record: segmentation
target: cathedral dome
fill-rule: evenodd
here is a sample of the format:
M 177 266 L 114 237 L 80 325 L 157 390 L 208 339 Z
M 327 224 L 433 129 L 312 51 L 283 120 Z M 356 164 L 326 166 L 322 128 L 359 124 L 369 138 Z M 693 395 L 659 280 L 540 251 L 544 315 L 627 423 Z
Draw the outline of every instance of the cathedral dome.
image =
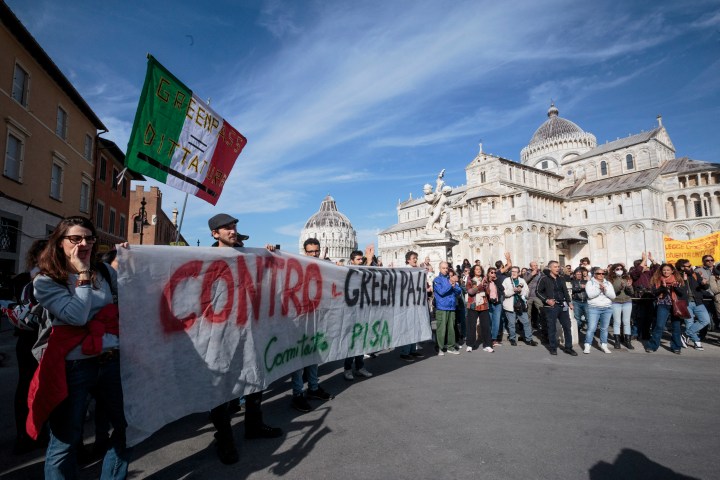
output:
M 553 170 L 559 171 L 559 166 L 589 150 L 597 146 L 596 137 L 590 133 L 585 132 L 572 121 L 559 117 L 559 111 L 552 102 L 547 114 L 548 119 L 536 130 L 529 143 L 521 152 L 521 163 L 532 166 L 544 165 L 543 169 L 549 168 Z
M 357 249 L 357 238 L 356 233 L 349 219 L 338 210 L 334 198 L 329 195 L 321 202 L 320 209 L 307 220 L 301 234 L 299 244 L 300 253 L 303 254 L 303 242 L 309 238 L 315 238 L 319 240 L 322 252 L 328 248 L 328 256 L 333 260 L 348 260 L 351 252 Z
M 351 224 L 347 217 L 338 211 L 334 198 L 329 195 L 322 201 L 319 211 L 310 217 L 307 221 L 304 228 L 339 227 L 348 227 L 352 228 Z
M 585 132 L 573 122 L 558 116 L 559 111 L 552 103 L 547 114 L 548 118 L 535 132 L 529 144 L 532 145 L 546 141 L 564 134 L 570 135 L 575 134 L 584 134 Z

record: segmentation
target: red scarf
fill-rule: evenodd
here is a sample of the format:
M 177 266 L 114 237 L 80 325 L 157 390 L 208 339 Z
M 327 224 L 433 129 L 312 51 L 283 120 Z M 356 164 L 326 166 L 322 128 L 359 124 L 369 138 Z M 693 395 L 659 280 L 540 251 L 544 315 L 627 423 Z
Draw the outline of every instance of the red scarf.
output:
M 118 305 L 110 303 L 104 307 L 84 326 L 59 325 L 52 328 L 47 347 L 32 380 L 29 390 L 28 399 L 29 412 L 26 422 L 27 435 L 36 440 L 43 425 L 53 411 L 68 395 L 67 380 L 65 366 L 65 358 L 69 352 L 82 342 L 82 353 L 86 355 L 99 355 L 102 351 L 102 337 L 104 333 L 119 335 L 119 322 Z

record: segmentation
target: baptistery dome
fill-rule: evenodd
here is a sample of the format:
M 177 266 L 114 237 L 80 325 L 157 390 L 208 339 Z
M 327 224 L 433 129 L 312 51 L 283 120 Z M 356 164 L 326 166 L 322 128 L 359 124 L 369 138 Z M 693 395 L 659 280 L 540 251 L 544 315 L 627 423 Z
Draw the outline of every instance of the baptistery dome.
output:
M 585 132 L 575 123 L 559 116 L 559 111 L 552 102 L 547 114 L 548 119 L 536 130 L 529 143 L 521 152 L 521 163 L 544 169 L 558 170 L 559 166 L 597 146 L 596 137 L 590 133 Z
M 338 211 L 334 198 L 329 195 L 321 202 L 320 209 L 307 220 L 301 234 L 299 244 L 300 253 L 303 253 L 303 243 L 308 238 L 316 238 L 320 241 L 321 253 L 328 247 L 328 256 L 335 261 L 342 259 L 348 260 L 351 252 L 357 249 L 357 240 L 355 231 L 347 217 Z

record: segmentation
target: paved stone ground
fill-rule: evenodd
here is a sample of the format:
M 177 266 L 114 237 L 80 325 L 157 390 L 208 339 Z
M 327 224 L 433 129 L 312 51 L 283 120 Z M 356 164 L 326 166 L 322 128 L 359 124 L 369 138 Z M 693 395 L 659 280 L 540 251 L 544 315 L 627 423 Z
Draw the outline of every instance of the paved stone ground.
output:
M 440 357 L 433 354 L 413 364 L 403 363 L 395 352 L 385 352 L 365 363 L 374 378 L 345 382 L 340 361 L 320 367 L 322 386 L 337 396 L 327 403 L 313 402 L 317 409 L 304 415 L 290 409 L 289 381 L 275 383 L 265 397 L 264 412 L 267 423 L 282 427 L 286 433 L 280 439 L 243 441 L 243 414 L 234 417 L 235 433 L 241 448 L 241 461 L 228 467 L 217 461 L 212 445 L 213 431 L 206 413 L 193 415 L 167 426 L 134 449 L 130 478 L 171 479 L 264 479 L 280 477 L 295 479 L 442 479 L 465 478 L 503 479 L 718 479 L 716 463 L 720 444 L 718 413 L 720 350 L 717 337 L 713 332 L 704 352 L 685 350 L 679 357 L 665 349 L 649 355 L 636 342 L 636 350 L 604 354 L 595 348 L 590 355 L 552 357 L 544 347 L 502 345 L 494 355 L 478 351 Z M 14 340 L 5 323 L 0 334 L 0 351 L 9 357 L 0 371 L 0 400 L 2 407 L 0 438 L 0 479 L 42 479 L 43 452 L 37 451 L 20 457 L 10 454 L 14 433 L 12 405 L 15 377 Z M 97 478 L 100 465 L 94 464 L 81 471 L 81 479 Z M 423 352 L 429 355 L 431 347 L 428 343 Z

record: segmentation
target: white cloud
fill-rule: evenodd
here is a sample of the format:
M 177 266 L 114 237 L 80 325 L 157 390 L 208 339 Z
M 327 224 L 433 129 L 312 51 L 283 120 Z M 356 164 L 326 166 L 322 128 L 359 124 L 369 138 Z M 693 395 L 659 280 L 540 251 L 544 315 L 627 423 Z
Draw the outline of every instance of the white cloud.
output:
M 295 238 L 297 240 L 300 236 L 304 224 L 296 223 L 288 224 L 274 229 L 273 231 L 281 235 Z

